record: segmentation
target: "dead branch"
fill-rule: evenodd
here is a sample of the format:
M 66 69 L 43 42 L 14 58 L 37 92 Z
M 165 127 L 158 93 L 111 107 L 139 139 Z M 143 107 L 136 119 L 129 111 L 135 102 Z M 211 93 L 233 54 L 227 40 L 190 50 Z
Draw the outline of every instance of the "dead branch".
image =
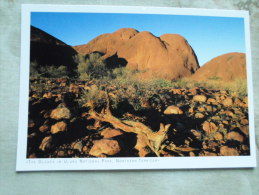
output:
M 107 104 L 106 108 L 101 111 L 101 113 L 96 112 L 94 107 L 94 103 L 90 101 L 86 105 L 90 107 L 88 120 L 89 119 L 93 119 L 97 121 L 110 123 L 114 128 L 120 129 L 125 132 L 133 133 L 137 134 L 137 143 L 135 147 L 136 148 L 139 146 L 144 147 L 148 146 L 157 156 L 160 156 L 160 150 L 162 142 L 166 139 L 167 132 L 170 128 L 170 124 L 165 125 L 165 127 L 161 122 L 159 131 L 155 132 L 154 132 L 148 127 L 142 123 L 128 120 L 121 120 L 113 116 L 110 109 L 110 102 L 109 97 L 107 92 L 106 94 Z

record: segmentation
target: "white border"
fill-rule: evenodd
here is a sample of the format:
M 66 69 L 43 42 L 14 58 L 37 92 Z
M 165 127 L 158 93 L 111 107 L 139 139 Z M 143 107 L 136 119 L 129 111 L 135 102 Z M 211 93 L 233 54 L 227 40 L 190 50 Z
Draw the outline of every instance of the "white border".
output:
M 35 171 L 58 170 L 118 170 L 125 169 L 130 170 L 135 169 L 164 169 L 217 168 L 229 168 L 256 167 L 255 133 L 254 128 L 254 116 L 253 97 L 252 74 L 250 37 L 249 13 L 247 11 L 225 10 L 203 9 L 176 8 L 160 7 L 142 7 L 132 6 L 126 7 L 118 6 L 72 5 L 40 5 L 24 4 L 22 7 L 22 12 L 21 51 L 20 86 L 19 112 L 18 141 L 16 171 Z M 220 157 L 165 157 L 131 158 L 69 158 L 39 159 L 27 159 L 26 156 L 28 113 L 29 76 L 30 42 L 30 18 L 31 12 L 65 12 L 100 13 L 128 13 L 151 14 L 189 15 L 198 16 L 236 17 L 244 18 L 245 24 L 246 46 L 247 72 L 248 87 L 249 107 L 249 119 L 250 141 L 250 156 Z

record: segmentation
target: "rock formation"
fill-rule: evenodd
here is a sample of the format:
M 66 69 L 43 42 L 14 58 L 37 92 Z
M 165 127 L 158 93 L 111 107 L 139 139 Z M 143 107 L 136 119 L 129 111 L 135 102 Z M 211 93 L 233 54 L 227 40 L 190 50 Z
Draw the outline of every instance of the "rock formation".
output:
M 193 79 L 198 80 L 207 80 L 207 79 L 211 80 L 232 81 L 239 78 L 240 79 L 246 79 L 246 57 L 244 53 L 239 53 L 235 52 L 233 53 L 228 53 L 214 58 L 201 67 L 192 77 Z
M 127 62 L 124 65 L 128 68 L 143 71 L 147 71 L 153 75 L 172 80 L 192 75 L 199 67 L 199 65 L 195 54 L 193 50 L 186 40 L 181 35 L 175 34 L 165 34 L 159 37 L 155 36 L 149 32 L 145 31 L 141 32 L 131 28 L 123 28 L 113 33 L 100 35 L 87 44 L 73 47 L 78 53 L 87 54 L 94 52 L 100 52 L 104 54 L 103 58 L 106 59 L 116 55 L 118 59 L 123 59 Z
M 70 74 L 71 73 L 75 70 L 77 65 L 73 59 L 77 52 L 70 46 L 61 41 L 47 33 L 35 27 L 31 26 L 30 55 L 30 61 L 32 62 L 36 62 L 38 66 L 54 66 L 58 67 L 62 65 L 66 66 Z

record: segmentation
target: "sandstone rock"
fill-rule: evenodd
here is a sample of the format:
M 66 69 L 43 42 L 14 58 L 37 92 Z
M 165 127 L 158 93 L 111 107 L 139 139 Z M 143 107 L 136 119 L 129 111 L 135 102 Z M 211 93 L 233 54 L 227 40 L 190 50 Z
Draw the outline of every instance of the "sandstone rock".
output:
M 216 132 L 214 136 L 215 141 L 216 140 L 220 140 L 219 141 L 223 140 L 224 137 L 223 136 L 220 132 Z
M 60 157 L 64 157 L 65 155 L 65 151 L 58 151 L 57 156 Z
M 110 139 L 102 139 L 100 140 L 94 141 L 94 144 L 89 153 L 90 155 L 98 157 L 102 157 L 104 155 L 112 155 L 110 156 L 117 154 L 121 149 L 119 145 L 118 141 Z
M 240 129 L 242 132 L 243 133 L 247 136 L 249 135 L 249 126 L 247 125 L 243 126 L 241 126 Z
M 110 138 L 114 137 L 120 135 L 121 135 L 124 133 L 122 132 L 121 131 L 116 129 L 107 128 L 105 129 L 101 132 L 101 135 L 104 136 L 102 137 L 107 139 Z
M 47 125 L 42 125 L 41 127 L 40 125 L 39 131 L 43 133 L 49 131 L 50 129 L 51 128 Z
M 198 91 L 198 88 L 193 88 L 188 91 L 193 95 L 197 95 Z
M 72 144 L 72 148 L 79 151 L 80 152 L 81 152 L 83 148 L 83 144 L 82 141 L 77 141 L 79 142 L 74 142 L 76 143 Z
M 126 68 L 130 69 L 147 70 L 156 76 L 170 80 L 187 76 L 189 76 L 199 68 L 198 62 L 196 58 L 193 50 L 186 40 L 181 35 L 175 34 L 165 34 L 159 37 L 155 36 L 149 32 L 145 31 L 141 32 L 131 28 L 122 28 L 113 33 L 104 34 L 97 37 L 85 45 L 76 46 L 74 47 L 79 53 L 88 54 L 96 51 L 106 54 L 101 58 L 105 59 L 114 58 L 121 58 L 128 62 Z M 142 74 L 146 76 L 145 73 Z
M 226 98 L 222 103 L 225 107 L 229 107 L 233 105 L 233 101 L 232 98 Z
M 32 154 L 30 154 L 28 158 L 31 158 L 29 159 L 33 158 L 37 158 L 36 154 L 34 153 Z
M 228 147 L 229 146 L 222 146 L 220 149 L 220 155 L 225 156 L 239 156 L 239 153 L 237 149 Z
M 63 119 L 69 119 L 71 118 L 71 114 L 69 109 L 65 107 L 61 108 L 57 108 L 53 110 L 52 111 L 50 115 L 50 118 L 58 120 Z
M 243 100 L 245 104 L 245 106 L 248 106 L 248 102 L 249 104 L 248 100 L 249 101 L 247 96 L 243 98 Z
M 247 151 L 249 150 L 249 146 L 247 145 L 243 145 L 241 146 L 242 150 Z
M 192 157 L 196 156 L 194 152 L 189 152 L 189 156 Z
M 59 122 L 58 122 L 55 124 L 51 126 L 51 133 L 54 134 L 68 130 L 67 129 L 67 124 L 65 122 L 61 121 Z
M 50 92 L 46 93 L 43 95 L 43 98 L 47 98 L 48 99 L 52 98 L 52 93 Z
M 238 78 L 241 79 L 246 79 L 246 55 L 243 53 L 228 53 L 214 58 L 202 66 L 192 77 L 192 78 L 196 80 L 201 80 L 205 81 L 209 79 L 211 80 L 220 81 L 233 81 Z
M 214 104 L 217 103 L 216 99 L 210 98 L 208 98 L 207 103 L 209 103 L 210 105 L 210 103 Z
M 194 113 L 194 107 L 190 107 L 188 111 L 190 113 Z
M 167 107 L 165 111 L 164 110 L 164 114 L 168 114 L 166 115 L 173 114 L 183 114 L 183 111 L 179 108 L 176 106 L 172 105 L 168 107 Z
M 204 114 L 200 113 L 196 113 L 195 116 L 195 118 L 204 118 Z
M 211 106 L 206 106 L 206 110 L 209 112 L 212 112 L 213 111 L 213 107 Z
M 52 142 L 52 137 L 50 136 L 48 136 L 44 138 L 41 143 L 39 147 L 40 150 L 45 151 L 51 149 L 53 147 Z
M 203 130 L 207 133 L 209 134 L 212 133 L 216 132 L 218 129 L 216 125 L 214 124 L 216 123 L 205 121 L 202 125 Z
M 230 140 L 234 140 L 238 141 L 242 143 L 244 140 L 244 138 L 240 133 L 233 131 L 230 132 L 226 134 L 226 139 Z
M 33 120 L 29 119 L 28 122 L 28 128 L 31 128 L 35 126 L 35 124 Z
M 249 123 L 250 122 L 246 119 L 242 119 L 240 122 L 240 124 L 244 125 L 248 125 Z
M 182 93 L 181 89 L 173 89 L 171 90 L 173 94 L 176 94 L 181 95 Z
M 202 95 L 196 95 L 193 97 L 193 101 L 204 102 L 206 102 L 207 98 L 206 96 Z
M 196 138 L 200 140 L 202 135 L 201 132 L 193 129 L 191 131 Z
M 200 152 L 199 156 L 217 156 L 217 154 L 212 152 L 205 151 L 201 153 Z

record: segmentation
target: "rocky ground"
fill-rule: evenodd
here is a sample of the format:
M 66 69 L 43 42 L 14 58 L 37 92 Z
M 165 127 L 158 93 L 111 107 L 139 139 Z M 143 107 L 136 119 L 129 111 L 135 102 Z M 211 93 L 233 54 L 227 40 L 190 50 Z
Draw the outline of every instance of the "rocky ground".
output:
M 245 95 L 241 97 L 225 90 L 206 89 L 197 87 L 192 89 L 182 88 L 161 88 L 153 90 L 145 89 L 145 93 L 137 86 L 118 86 L 110 84 L 101 84 L 96 81 L 87 82 L 65 79 L 30 79 L 28 134 L 27 158 L 85 157 L 127 157 L 162 156 L 166 157 L 183 156 L 227 156 L 250 155 L 249 140 L 248 99 Z M 104 109 L 110 106 L 111 114 L 108 118 Z M 94 112 L 88 103 L 90 99 L 94 100 Z M 111 102 L 108 106 L 106 93 Z M 144 134 L 141 129 L 147 129 Z

